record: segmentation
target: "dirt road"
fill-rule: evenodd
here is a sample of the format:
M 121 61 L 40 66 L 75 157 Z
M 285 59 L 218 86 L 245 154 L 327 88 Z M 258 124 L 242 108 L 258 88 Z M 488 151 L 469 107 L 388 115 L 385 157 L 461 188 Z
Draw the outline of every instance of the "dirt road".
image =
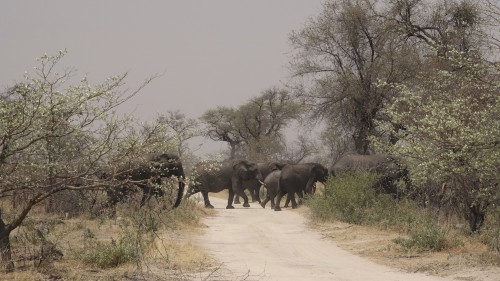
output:
M 216 207 L 217 215 L 206 219 L 205 223 L 209 226 L 204 234 L 200 239 L 200 243 L 220 262 L 225 269 L 231 272 L 231 280 L 312 280 L 316 281 L 331 280 L 357 280 L 388 281 L 392 280 L 419 281 L 437 281 L 454 280 L 418 274 L 410 274 L 376 264 L 368 260 L 349 253 L 339 248 L 332 242 L 322 238 L 321 235 L 307 228 L 305 218 L 295 210 L 285 209 L 280 212 L 262 208 L 254 203 L 251 208 L 244 208 L 239 205 L 233 210 L 225 210 L 226 200 L 211 197 L 212 204 Z

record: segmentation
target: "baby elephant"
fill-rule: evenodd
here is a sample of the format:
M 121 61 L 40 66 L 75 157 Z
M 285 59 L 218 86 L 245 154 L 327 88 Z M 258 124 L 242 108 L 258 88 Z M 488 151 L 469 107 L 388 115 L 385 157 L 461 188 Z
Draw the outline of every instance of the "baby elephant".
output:
M 264 186 L 267 190 L 266 195 L 267 193 L 265 200 L 261 202 L 261 205 L 264 209 L 267 202 L 271 201 L 271 208 L 273 208 L 274 210 L 275 204 L 275 198 L 277 194 L 279 185 L 279 181 L 281 173 L 281 170 L 273 170 L 264 180 Z

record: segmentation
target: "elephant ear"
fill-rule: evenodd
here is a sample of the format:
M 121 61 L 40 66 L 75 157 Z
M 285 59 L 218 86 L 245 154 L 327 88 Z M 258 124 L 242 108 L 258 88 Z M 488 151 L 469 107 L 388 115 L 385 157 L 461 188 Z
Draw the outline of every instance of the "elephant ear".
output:
M 233 166 L 233 170 L 235 171 L 239 178 L 243 178 L 248 171 L 248 163 L 247 165 L 246 161 L 237 161 Z
M 313 167 L 313 173 L 318 177 L 317 180 L 323 182 L 325 182 L 328 176 L 328 171 L 326 168 L 319 164 L 315 164 Z
M 284 163 L 278 162 L 270 162 L 268 165 L 270 171 L 272 171 L 281 170 L 285 165 Z

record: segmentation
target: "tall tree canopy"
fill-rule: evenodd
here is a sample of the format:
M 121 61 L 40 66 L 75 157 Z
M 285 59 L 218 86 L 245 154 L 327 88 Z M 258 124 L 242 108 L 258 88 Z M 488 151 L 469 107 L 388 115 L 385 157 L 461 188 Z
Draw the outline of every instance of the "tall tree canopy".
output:
M 218 107 L 217 109 L 209 110 L 200 118 L 207 127 L 206 135 L 213 140 L 227 142 L 231 148 L 231 157 L 235 157 L 238 151 L 253 158 L 269 157 L 281 149 L 283 129 L 294 119 L 299 116 L 299 105 L 293 101 L 292 97 L 286 90 L 274 88 L 265 91 L 259 96 L 251 99 L 247 102 L 236 109 L 225 107 Z
M 450 51 L 456 50 L 481 56 L 493 46 L 486 30 L 493 25 L 486 25 L 485 18 L 492 17 L 495 10 L 485 10 L 486 5 L 492 3 L 478 3 L 474 1 L 457 1 L 401 0 L 385 1 L 363 0 L 330 0 L 324 4 L 322 12 L 302 29 L 291 34 L 290 39 L 295 51 L 291 64 L 298 96 L 304 99 L 314 109 L 312 118 L 325 120 L 329 129 L 341 136 L 347 136 L 354 150 L 362 154 L 371 153 L 370 137 L 378 134 L 376 120 L 388 120 L 381 110 L 389 104 L 394 96 L 387 88 L 376 86 L 381 83 L 419 83 L 414 79 L 418 74 L 436 67 L 446 67 L 446 63 L 440 58 L 445 58 Z M 393 143 L 397 141 L 396 134 L 387 139 Z M 397 129 L 404 129 L 404 124 L 392 124 Z
M 395 35 L 394 31 L 375 11 L 374 1 L 329 1 L 324 4 L 323 11 L 300 31 L 293 32 L 290 37 L 291 42 L 296 51 L 292 64 L 292 72 L 299 82 L 299 94 L 314 110 L 313 118 L 322 118 L 351 136 L 356 151 L 365 155 L 370 150 L 368 136 L 375 134 L 374 120 L 388 99 L 387 92 L 375 86 L 379 81 L 392 82 L 402 82 L 414 76 L 419 63 L 418 52 L 413 45 Z

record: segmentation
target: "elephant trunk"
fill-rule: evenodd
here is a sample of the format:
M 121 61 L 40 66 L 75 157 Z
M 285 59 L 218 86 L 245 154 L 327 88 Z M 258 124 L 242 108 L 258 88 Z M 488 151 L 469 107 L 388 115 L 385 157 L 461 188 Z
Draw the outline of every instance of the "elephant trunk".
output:
M 179 184 L 177 197 L 175 202 L 173 206 L 174 209 L 178 207 L 180 204 L 184 193 L 185 185 L 184 180 L 183 178 L 179 178 Z

